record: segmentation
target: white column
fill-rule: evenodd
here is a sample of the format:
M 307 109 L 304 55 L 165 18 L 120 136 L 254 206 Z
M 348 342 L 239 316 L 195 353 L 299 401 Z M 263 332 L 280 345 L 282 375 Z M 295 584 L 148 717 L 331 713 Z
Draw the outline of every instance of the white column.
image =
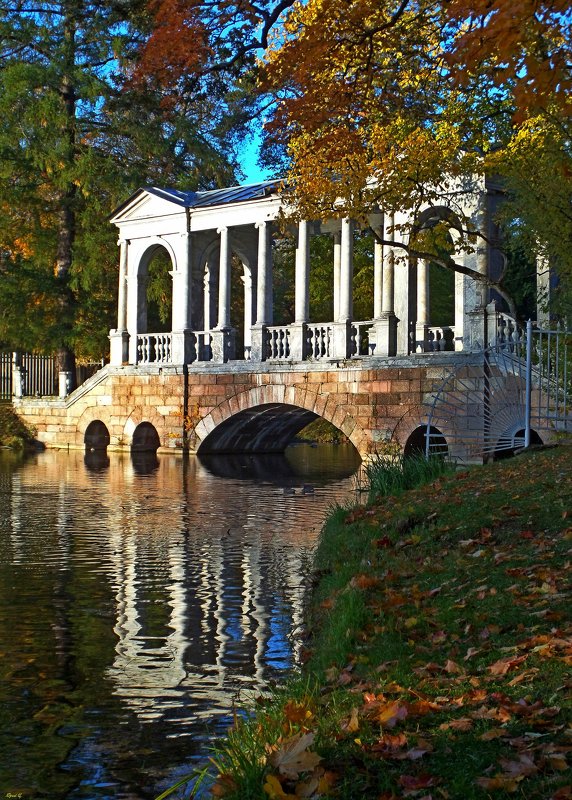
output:
M 260 222 L 255 225 L 259 232 L 258 241 L 257 295 L 256 316 L 256 325 L 268 325 L 272 324 L 272 256 L 270 236 L 270 224 L 266 222 Z
M 352 319 L 353 305 L 352 289 L 353 289 L 353 227 L 351 219 L 343 219 L 341 230 L 341 262 L 340 285 L 340 303 L 338 321 L 345 322 Z
M 252 276 L 250 270 L 244 266 L 244 273 L 241 278 L 244 288 L 244 334 L 243 338 L 244 352 L 244 358 L 249 360 L 252 342 L 252 323 L 253 309 Z
M 309 239 L 308 222 L 304 220 L 299 222 L 298 235 L 298 245 L 296 251 L 295 276 L 295 323 L 304 323 L 308 321 L 309 317 Z
M 187 233 L 181 235 L 181 245 L 177 257 L 177 262 L 172 273 L 172 331 L 183 331 L 191 329 L 190 312 L 191 305 L 190 300 L 190 266 L 191 262 L 190 251 L 190 235 Z
M 477 225 L 479 236 L 477 244 L 476 257 L 476 266 L 477 272 L 484 276 L 488 276 L 488 244 L 485 238 L 488 232 L 487 205 L 487 196 L 483 189 L 479 202 L 477 217 Z M 488 297 L 488 292 L 486 284 L 482 281 L 478 281 L 476 292 L 477 298 L 477 307 L 483 308 L 487 305 Z
M 384 258 L 383 279 L 382 306 L 382 313 L 387 314 L 394 313 L 395 294 L 394 287 L 395 265 L 395 254 L 393 248 L 389 248 Z
M 340 287 L 341 265 L 341 231 L 336 231 L 333 235 L 333 320 L 338 320 L 340 311 Z
M 384 245 L 374 236 L 374 318 L 379 318 L 383 312 L 384 268 L 383 270 L 384 252 Z M 376 232 L 383 237 L 383 228 Z
M 211 283 L 212 277 L 210 268 L 208 262 L 205 265 L 205 270 L 203 282 L 203 329 L 208 332 L 211 328 Z
M 417 325 L 429 325 L 429 320 L 428 316 L 429 308 L 429 265 L 425 259 L 419 259 L 417 263 Z
M 124 333 L 127 329 L 127 287 L 126 283 L 127 277 L 128 251 L 129 241 L 121 238 L 118 243 L 120 247 L 119 281 L 118 294 L 118 316 L 117 333 Z
M 218 320 L 217 329 L 226 329 L 230 328 L 230 268 L 231 264 L 230 259 L 229 236 L 227 227 L 222 227 L 217 230 L 220 236 L 220 253 L 219 276 L 219 297 Z

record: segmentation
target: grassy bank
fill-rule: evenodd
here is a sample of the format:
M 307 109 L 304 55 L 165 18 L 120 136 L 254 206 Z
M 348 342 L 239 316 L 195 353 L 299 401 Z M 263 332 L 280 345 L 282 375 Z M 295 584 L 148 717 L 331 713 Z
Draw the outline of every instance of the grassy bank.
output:
M 0 447 L 21 450 L 33 447 L 35 442 L 33 433 L 14 412 L 12 406 L 9 404 L 0 403 Z
M 219 775 L 210 792 L 216 797 L 282 800 L 299 797 L 456 799 L 517 797 L 562 800 L 572 797 L 569 760 L 572 747 L 571 683 L 570 565 L 572 545 L 572 446 L 564 444 L 558 448 L 527 453 L 513 459 L 436 478 L 427 486 L 371 501 L 367 506 L 335 511 L 326 525 L 316 559 L 316 582 L 309 622 L 310 638 L 303 674 L 258 710 L 250 723 L 238 722 L 212 758 Z

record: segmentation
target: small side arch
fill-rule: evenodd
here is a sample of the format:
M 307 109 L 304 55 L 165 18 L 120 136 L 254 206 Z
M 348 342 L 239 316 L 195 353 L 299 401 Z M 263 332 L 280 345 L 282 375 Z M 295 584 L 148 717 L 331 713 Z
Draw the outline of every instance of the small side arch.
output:
M 159 435 L 155 427 L 150 422 L 141 422 L 134 430 L 132 438 L 131 451 L 138 453 L 146 452 L 155 453 L 160 446 L 160 440 Z
M 87 427 L 84 436 L 84 444 L 87 451 L 105 451 L 110 443 L 110 435 L 107 426 L 100 420 L 93 420 Z
M 403 453 L 405 458 L 427 454 L 427 437 L 429 437 L 429 454 L 445 457 L 449 455 L 449 449 L 446 438 L 437 427 L 424 425 L 416 427 L 406 440 Z

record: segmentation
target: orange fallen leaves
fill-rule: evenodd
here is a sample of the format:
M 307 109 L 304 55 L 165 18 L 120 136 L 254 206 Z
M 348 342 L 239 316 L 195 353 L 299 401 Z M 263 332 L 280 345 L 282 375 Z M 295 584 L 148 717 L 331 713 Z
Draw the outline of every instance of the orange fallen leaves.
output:
M 493 675 L 498 676 L 503 676 L 516 667 L 521 663 L 526 660 L 527 655 L 522 656 L 500 659 L 488 667 L 488 671 Z
M 314 741 L 315 737 L 314 733 L 300 733 L 286 739 L 279 739 L 268 759 L 269 764 L 277 770 L 280 775 L 292 780 L 298 779 L 302 773 L 311 772 L 322 760 L 321 756 L 309 749 Z

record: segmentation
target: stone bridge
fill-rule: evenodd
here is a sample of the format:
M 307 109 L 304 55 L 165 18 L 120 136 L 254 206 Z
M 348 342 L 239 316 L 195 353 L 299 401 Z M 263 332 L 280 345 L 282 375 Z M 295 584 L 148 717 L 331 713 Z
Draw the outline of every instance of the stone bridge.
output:
M 470 275 L 495 275 L 500 255 L 490 243 L 495 241 L 494 212 L 499 192 L 482 178 L 451 208 L 448 197 L 415 215 L 376 212 L 363 230 L 348 219 L 301 221 L 285 230 L 279 223 L 283 202 L 278 185 L 273 182 L 197 193 L 155 188 L 140 189 L 116 210 L 111 221 L 118 227 L 120 251 L 117 327 L 110 332 L 110 364 L 69 395 L 67 390 L 69 375 L 60 373 L 60 396 L 50 400 L 15 397 L 16 410 L 36 429 L 39 440 L 52 447 L 185 450 L 192 452 L 281 452 L 297 432 L 317 416 L 328 420 L 348 437 L 362 457 L 385 450 L 389 441 L 404 449 L 422 445 L 427 400 L 448 375 L 462 369 L 464 387 L 483 379 L 483 349 L 500 337 L 507 341 L 517 332 L 511 320 L 499 312 L 485 282 Z M 457 244 L 460 214 L 483 236 L 472 250 L 459 249 L 458 263 L 465 271 L 452 272 L 427 261 L 407 259 L 403 230 L 446 223 L 453 249 Z M 326 240 L 331 254 L 331 318 L 326 322 L 311 321 L 311 251 L 316 236 Z M 293 243 L 293 320 L 276 326 L 273 293 L 273 260 L 284 253 L 285 236 Z M 359 237 L 369 236 L 371 306 L 367 320 L 354 319 L 354 248 Z M 170 318 L 162 331 L 157 329 L 149 286 L 162 269 L 162 279 L 169 282 Z M 453 421 L 444 420 L 435 435 L 444 437 L 451 455 L 466 458 Z M 482 426 L 481 408 L 468 409 L 470 431 Z M 434 305 L 436 285 L 445 301 Z M 241 309 L 241 319 L 230 319 L 233 307 Z M 238 304 L 233 306 L 231 293 L 239 291 Z
M 38 439 L 49 447 L 129 449 L 158 449 L 162 451 L 275 453 L 282 452 L 298 431 L 319 416 L 343 432 L 363 457 L 382 451 L 394 440 L 402 449 L 423 445 L 427 412 L 424 402 L 453 368 L 479 369 L 479 354 L 445 353 L 406 358 L 385 359 L 383 364 L 373 358 L 346 365 L 324 364 L 261 365 L 255 371 L 249 363 L 188 368 L 163 366 L 106 366 L 68 397 L 50 400 L 23 398 L 17 402 L 18 413 L 37 430 Z

